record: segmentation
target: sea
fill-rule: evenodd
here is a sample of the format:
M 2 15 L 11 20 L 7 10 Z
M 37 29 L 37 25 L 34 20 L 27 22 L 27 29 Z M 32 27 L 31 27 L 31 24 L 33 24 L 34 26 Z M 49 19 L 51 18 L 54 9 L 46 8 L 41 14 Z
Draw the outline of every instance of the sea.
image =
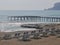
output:
M 7 16 L 56 16 L 57 17 L 58 16 L 59 18 L 60 14 L 60 10 L 0 10 L 0 22 L 4 21 L 2 22 L 7 21 Z
M 0 10 L 0 22 L 8 22 L 8 21 L 7 17 L 10 16 L 46 16 L 53 17 L 51 16 L 60 17 L 60 10 Z M 5 23 L 7 24 L 3 23 L 5 24 L 1 23 L 0 24 L 0 31 L 4 32 L 2 31 L 7 32 L 11 32 L 20 30 L 19 31 L 26 29 L 24 30 L 29 30 L 26 28 L 21 28 L 20 25 L 16 24 L 9 24 Z M 30 28 L 30 30 L 31 30 L 31 29 Z M 35 29 L 34 28 L 34 30 L 35 30 Z

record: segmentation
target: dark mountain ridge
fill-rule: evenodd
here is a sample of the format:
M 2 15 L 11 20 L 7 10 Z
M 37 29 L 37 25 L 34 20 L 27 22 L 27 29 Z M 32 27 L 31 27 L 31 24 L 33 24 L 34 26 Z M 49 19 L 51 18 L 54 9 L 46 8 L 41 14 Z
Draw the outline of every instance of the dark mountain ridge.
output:
M 48 8 L 47 10 L 60 10 L 60 2 L 57 2 L 57 4 L 56 2 L 52 8 Z

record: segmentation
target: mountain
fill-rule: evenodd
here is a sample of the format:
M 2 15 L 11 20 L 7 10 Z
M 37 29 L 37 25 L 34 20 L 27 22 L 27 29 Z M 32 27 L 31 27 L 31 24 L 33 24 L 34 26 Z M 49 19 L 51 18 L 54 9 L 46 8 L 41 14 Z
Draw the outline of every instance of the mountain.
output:
M 54 7 L 46 9 L 49 10 L 60 10 L 60 2 L 58 2 L 54 4 Z

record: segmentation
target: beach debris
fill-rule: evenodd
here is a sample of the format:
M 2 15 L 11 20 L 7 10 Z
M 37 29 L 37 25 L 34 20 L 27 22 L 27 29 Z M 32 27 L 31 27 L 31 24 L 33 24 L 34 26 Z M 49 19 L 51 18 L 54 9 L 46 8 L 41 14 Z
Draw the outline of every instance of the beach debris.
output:
M 39 29 L 39 25 L 37 24 L 25 24 L 21 25 L 21 27 L 26 28 L 34 28 Z
M 46 30 L 42 30 L 42 33 L 40 33 L 41 37 L 48 37 L 48 31 Z
M 53 27 L 50 31 L 50 35 L 53 36 L 55 36 L 56 35 L 56 31 Z
M 13 37 L 18 38 L 20 37 L 20 33 L 15 33 L 15 36 Z
M 60 29 L 57 29 L 56 32 L 56 37 L 60 38 Z
M 18 38 L 18 40 L 29 41 L 30 41 L 30 36 L 29 32 L 24 32 L 22 36 L 23 37 Z
M 32 31 L 31 34 L 31 38 L 36 39 L 41 39 L 40 34 L 38 31 Z
M 13 39 L 12 38 L 10 34 L 9 34 L 5 34 L 2 38 L 5 40 Z

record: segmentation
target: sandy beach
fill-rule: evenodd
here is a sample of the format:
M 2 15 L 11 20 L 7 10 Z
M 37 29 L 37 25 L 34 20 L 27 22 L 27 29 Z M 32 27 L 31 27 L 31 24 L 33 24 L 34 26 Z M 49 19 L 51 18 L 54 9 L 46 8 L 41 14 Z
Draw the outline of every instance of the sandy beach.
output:
M 39 39 L 35 40 L 37 39 L 31 39 L 31 41 L 20 41 L 16 39 L 6 40 L 4 40 L 0 41 L 0 45 L 60 45 L 60 38 L 56 38 L 55 36 L 50 36 L 50 37 Z
M 32 39 L 29 41 L 19 41 L 18 39 L 12 38 L 14 39 L 4 40 L 0 40 L 0 45 L 60 45 L 60 38 L 58 38 L 55 36 L 51 36 L 47 37 L 43 37 L 40 39 Z M 59 23 L 58 25 L 52 27 L 60 28 L 60 27 Z M 0 32 L 0 36 L 6 33 L 4 33 L 4 32 Z M 7 35 L 9 33 L 8 31 Z M 45 28 L 46 28 L 46 27 L 45 26 Z M 11 34 L 12 34 L 12 33 L 11 32 Z

